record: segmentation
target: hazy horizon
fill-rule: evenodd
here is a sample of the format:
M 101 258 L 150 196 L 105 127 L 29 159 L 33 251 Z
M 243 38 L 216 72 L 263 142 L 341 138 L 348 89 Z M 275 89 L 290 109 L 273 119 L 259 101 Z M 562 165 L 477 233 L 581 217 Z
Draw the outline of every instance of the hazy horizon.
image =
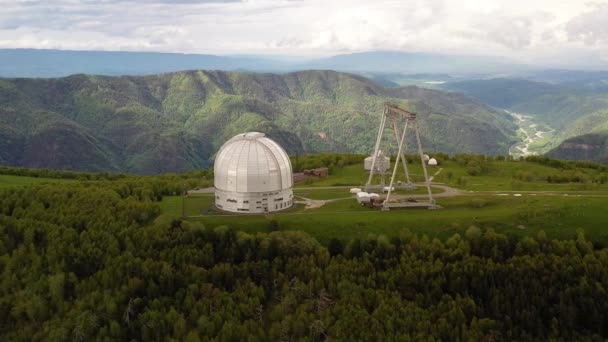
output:
M 504 57 L 517 63 L 591 68 L 608 65 L 608 29 L 604 22 L 608 15 L 608 1 L 582 2 L 572 1 L 556 3 L 548 0 L 532 2 L 521 1 L 465 2 L 433 1 L 333 1 L 329 3 L 316 0 L 288 1 L 269 1 L 180 0 L 176 2 L 165 0 L 107 0 L 103 1 L 75 0 L 42 1 L 38 0 L 5 1 L 0 18 L 0 48 L 8 49 L 21 48 L 87 51 L 129 51 L 191 54 L 277 56 L 312 59 L 336 55 L 372 51 L 392 51 L 467 56 Z

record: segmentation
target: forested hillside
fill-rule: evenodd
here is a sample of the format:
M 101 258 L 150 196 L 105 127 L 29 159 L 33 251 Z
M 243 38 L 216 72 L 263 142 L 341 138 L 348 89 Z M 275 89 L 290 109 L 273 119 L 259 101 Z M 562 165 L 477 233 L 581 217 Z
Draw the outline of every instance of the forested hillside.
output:
M 582 135 L 567 139 L 547 154 L 549 157 L 570 160 L 590 160 L 604 163 L 608 163 L 608 132 L 596 133 Z
M 303 232 L 272 231 L 252 234 L 230 230 L 225 227 L 210 228 L 170 216 L 159 216 L 158 200 L 164 195 L 180 193 L 183 182 L 201 181 L 206 174 L 139 178 L 124 175 L 115 179 L 82 175 L 83 182 L 0 189 L 0 341 L 64 340 L 173 340 L 196 341 L 214 339 L 227 341 L 422 340 L 602 340 L 608 338 L 608 295 L 608 249 L 595 249 L 580 230 L 573 241 L 550 240 L 542 231 L 535 237 L 507 236 L 472 226 L 444 241 L 416 235 L 397 226 L 393 237 L 371 235 L 365 239 L 333 239 L 325 247 Z M 49 177 L 69 177 L 73 174 L 44 173 Z
M 604 85 L 607 81 L 605 73 L 586 73 L 568 75 L 555 72 L 556 80 L 562 80 L 561 84 L 552 84 L 521 79 L 499 79 L 463 81 L 445 84 L 444 88 L 469 95 L 493 106 L 529 116 L 546 127 L 552 127 L 551 137 L 543 138 L 544 151 L 552 150 L 549 155 L 556 158 L 600 161 L 605 162 L 605 153 L 597 143 L 599 136 L 608 133 L 608 91 Z M 562 74 L 562 78 L 557 77 Z
M 531 115 L 558 130 L 562 129 L 567 125 L 586 115 L 608 108 L 608 93 L 586 89 L 572 85 L 559 85 L 540 82 L 535 82 L 522 79 L 503 79 L 499 79 L 465 81 L 449 83 L 444 86 L 445 89 L 461 92 L 479 99 L 485 103 L 501 108 L 508 109 L 515 112 Z
M 338 152 L 370 153 L 383 104 L 388 100 L 419 112 L 424 147 L 431 151 L 505 154 L 513 140 L 514 125 L 506 115 L 465 96 L 413 87 L 387 89 L 359 76 L 327 71 L 309 71 L 282 75 L 211 71 L 192 71 L 139 77 L 108 77 L 79 75 L 56 79 L 0 79 L 0 164 L 94 171 L 117 171 L 146 174 L 189 170 L 211 165 L 214 154 L 222 143 L 233 135 L 245 131 L 263 131 L 283 145 L 289 153 Z

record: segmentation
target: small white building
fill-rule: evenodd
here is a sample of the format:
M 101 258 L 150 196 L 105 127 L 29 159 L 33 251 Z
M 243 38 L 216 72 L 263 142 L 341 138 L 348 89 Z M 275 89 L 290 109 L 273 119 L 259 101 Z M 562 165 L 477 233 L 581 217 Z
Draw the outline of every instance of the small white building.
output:
M 438 164 L 437 160 L 435 158 L 431 158 L 428 162 L 428 165 L 431 166 L 437 166 Z
M 355 196 L 357 196 L 357 200 L 359 204 L 369 203 L 370 201 L 370 197 L 368 193 L 366 192 L 360 192 Z
M 217 208 L 225 211 L 243 213 L 260 213 L 277 211 L 289 208 L 293 205 L 293 191 L 292 166 L 289 158 L 285 151 L 274 141 L 266 137 L 263 133 L 254 132 L 239 134 L 226 142 L 217 153 L 214 166 L 215 204 Z
M 380 151 L 382 150 L 378 151 L 376 163 L 375 167 L 375 171 L 382 172 L 386 172 L 390 167 L 390 157 L 384 155 L 382 151 Z M 372 167 L 373 159 L 373 155 L 364 159 L 364 169 L 367 171 L 371 171 Z
M 356 194 L 362 191 L 362 189 L 358 188 L 351 188 L 350 191 L 351 194 Z

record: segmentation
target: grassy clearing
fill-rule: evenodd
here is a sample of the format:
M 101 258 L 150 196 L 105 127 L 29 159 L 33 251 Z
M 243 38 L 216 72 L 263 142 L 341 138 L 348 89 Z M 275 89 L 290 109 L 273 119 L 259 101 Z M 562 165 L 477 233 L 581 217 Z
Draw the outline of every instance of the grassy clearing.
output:
M 206 214 L 213 214 L 219 212 L 214 207 L 214 194 L 197 194 L 183 199 L 181 196 L 165 196 L 160 204 L 162 213 L 181 216 L 182 212 L 186 216 L 192 216 Z M 183 206 L 183 212 L 182 209 L 182 204 Z
M 317 200 L 327 200 L 331 199 L 352 198 L 348 188 L 319 189 L 305 188 L 307 189 L 298 188 L 294 188 L 294 195 Z M 427 189 L 424 187 L 420 187 L 416 189 L 407 191 L 398 188 L 393 194 L 404 195 L 414 195 L 427 194 Z M 442 192 L 442 189 L 432 188 L 432 193 L 438 193 Z
M 433 181 L 442 182 L 449 186 L 455 187 L 466 190 L 479 191 L 562 191 L 599 190 L 608 191 L 608 184 L 601 185 L 597 184 L 571 183 L 548 183 L 543 178 L 549 175 L 561 174 L 566 171 L 531 162 L 492 161 L 489 170 L 478 176 L 472 176 L 467 173 L 467 168 L 455 161 L 447 161 L 442 164 L 443 170 Z M 517 180 L 516 175 L 522 172 L 526 172 L 532 175 L 532 179 L 528 181 Z M 597 175 L 598 171 L 591 169 L 578 169 L 581 173 L 589 175 Z M 460 181 L 464 178 L 464 182 Z
M 363 170 L 363 163 L 350 165 L 337 169 L 328 177 L 324 179 L 311 179 L 307 182 L 296 184 L 296 188 L 300 187 L 323 186 L 362 186 L 368 181 L 369 174 Z M 416 183 L 424 181 L 424 178 L 422 168 L 419 164 L 407 165 L 410 173 L 411 181 Z M 396 181 L 405 181 L 405 174 L 401 165 L 397 172 Z M 428 168 L 429 176 L 431 176 L 440 169 L 437 168 Z M 372 184 L 380 184 L 380 176 L 375 176 Z M 385 180 L 387 184 L 390 180 L 390 173 L 387 174 Z
M 4 175 L 0 175 L 0 188 L 4 188 L 16 186 L 27 186 L 35 184 L 48 183 L 59 183 L 72 182 L 75 180 L 63 179 L 46 178 L 28 177 L 22 176 Z
M 518 191 L 522 190 L 539 191 L 562 191 L 601 190 L 608 191 L 608 184 L 601 185 L 580 183 L 548 183 L 543 179 L 548 175 L 554 175 L 566 172 L 562 170 L 532 162 L 492 161 L 487 171 L 478 176 L 472 176 L 467 173 L 467 167 L 455 161 L 444 161 L 439 168 L 428 167 L 428 176 L 433 176 L 441 167 L 441 172 L 435 176 L 433 182 L 441 183 L 464 190 L 479 191 Z M 369 174 L 363 171 L 363 163 L 344 167 L 336 170 L 328 178 L 315 180 L 297 184 L 295 188 L 322 186 L 363 186 L 367 181 Z M 412 181 L 418 183 L 424 181 L 422 166 L 418 163 L 408 164 Z M 529 182 L 516 179 L 517 174 L 525 171 L 533 177 Z M 591 169 L 578 169 L 582 174 L 591 175 L 597 175 L 599 171 Z M 405 176 L 401 167 L 397 172 L 396 180 L 405 182 Z M 374 184 L 380 183 L 380 177 L 374 178 Z M 386 178 L 387 183 L 390 179 L 390 174 Z
M 306 231 L 324 243 L 332 239 L 364 238 L 371 234 L 397 235 L 403 229 L 444 239 L 456 233 L 462 233 L 471 225 L 493 228 L 500 232 L 518 235 L 534 235 L 543 229 L 551 238 L 572 238 L 578 228 L 584 229 L 588 237 L 595 242 L 608 246 L 608 214 L 604 209 L 608 200 L 608 185 L 576 183 L 554 184 L 545 182 L 543 176 L 558 174 L 564 170 L 529 162 L 494 161 L 480 176 L 468 176 L 466 166 L 454 161 L 448 161 L 441 164 L 442 170 L 434 180 L 459 189 L 474 191 L 461 196 L 438 199 L 438 203 L 445 208 L 439 210 L 411 209 L 383 212 L 358 205 L 346 188 L 321 189 L 330 186 L 360 186 L 368 180 L 362 164 L 350 165 L 337 170 L 329 178 L 310 181 L 305 184 L 299 184 L 294 190 L 295 195 L 320 200 L 335 199 L 320 208 L 305 210 L 302 205 L 284 212 L 265 215 L 236 215 L 221 213 L 213 209 L 213 194 L 203 194 L 186 198 L 185 216 L 200 216 L 188 219 L 202 222 L 210 228 L 225 225 L 235 229 L 253 232 L 267 230 L 271 220 L 277 221 L 281 229 Z M 181 197 L 167 197 L 162 201 L 163 213 L 181 215 Z M 410 168 L 413 180 L 417 182 L 422 181 L 422 170 L 420 164 L 412 164 Z M 523 170 L 534 176 L 528 181 L 517 180 L 516 175 Z M 598 171 L 591 169 L 579 169 L 578 171 L 588 175 L 597 175 Z M 400 191 L 404 194 L 423 194 L 425 189 L 421 188 L 412 192 Z M 435 174 L 439 169 L 430 168 L 429 175 Z M 505 196 L 499 196 L 490 192 L 504 192 Z M 405 180 L 401 172 L 397 180 Z M 520 192 L 522 196 L 513 196 L 513 192 Z M 460 177 L 466 178 L 466 182 L 461 182 Z
M 300 207 L 288 212 L 284 212 L 267 215 L 219 215 L 211 209 L 213 200 L 211 196 L 192 197 L 186 200 L 186 215 L 197 215 L 204 212 L 215 214 L 188 219 L 201 222 L 210 228 L 225 225 L 235 229 L 251 232 L 267 230 L 271 220 L 277 221 L 282 230 L 304 230 L 324 243 L 333 238 L 347 239 L 352 238 L 364 238 L 371 234 L 382 234 L 393 236 L 403 229 L 444 239 L 456 233 L 463 233 L 465 229 L 471 225 L 494 228 L 499 232 L 520 235 L 534 235 L 543 229 L 549 237 L 562 238 L 572 238 L 578 228 L 584 229 L 588 237 L 597 243 L 608 245 L 608 215 L 604 210 L 608 197 L 598 196 L 581 197 L 549 195 L 541 196 L 497 196 L 491 195 L 473 196 L 469 195 L 442 199 L 438 202 L 445 208 L 440 210 L 410 209 L 383 212 L 358 205 L 354 199 L 338 200 L 316 209 L 305 210 Z M 181 211 L 180 197 L 167 197 L 163 202 L 163 212 L 178 215 Z

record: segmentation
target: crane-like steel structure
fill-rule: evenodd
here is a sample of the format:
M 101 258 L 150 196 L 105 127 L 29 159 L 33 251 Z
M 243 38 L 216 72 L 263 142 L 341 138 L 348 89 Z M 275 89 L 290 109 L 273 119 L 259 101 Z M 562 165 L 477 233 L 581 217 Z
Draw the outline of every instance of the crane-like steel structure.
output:
M 393 129 L 398 147 L 398 153 L 394 165 L 387 194 L 383 204 L 383 210 L 388 210 L 392 207 L 421 207 L 425 206 L 431 209 L 438 208 L 433 198 L 429 179 L 421 143 L 417 114 L 403 109 L 394 104 L 386 103 L 382 114 L 379 128 L 374 150 L 371 168 L 368 180 L 365 186 L 365 190 L 368 191 L 373 187 L 372 182 L 376 169 L 375 167 L 385 129 L 388 121 Z M 416 189 L 410 180 L 410 176 L 405 156 L 406 146 L 406 139 L 408 128 L 412 128 L 414 131 L 421 163 L 424 175 L 425 184 L 428 194 L 428 202 L 404 203 L 390 203 L 391 194 L 395 188 L 394 184 L 396 175 L 400 160 L 404 170 L 406 179 L 406 183 L 403 187 L 407 189 Z

